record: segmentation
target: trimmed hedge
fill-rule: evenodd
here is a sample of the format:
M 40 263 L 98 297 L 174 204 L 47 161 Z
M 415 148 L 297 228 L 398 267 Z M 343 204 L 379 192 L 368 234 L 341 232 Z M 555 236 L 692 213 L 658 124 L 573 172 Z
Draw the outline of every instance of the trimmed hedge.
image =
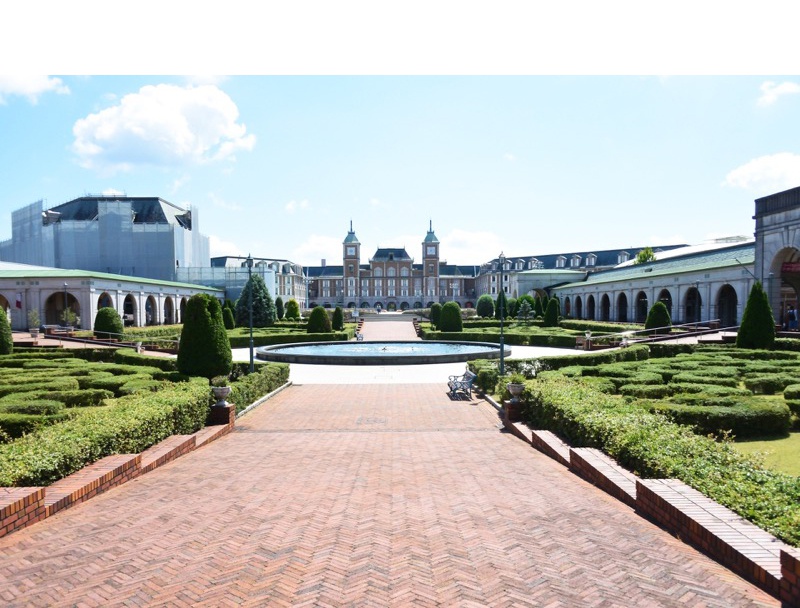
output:
M 665 401 L 648 404 L 649 411 L 661 413 L 673 422 L 690 426 L 698 433 L 724 436 L 727 430 L 736 438 L 783 435 L 790 429 L 790 411 L 785 403 L 750 399 L 730 405 L 690 405 Z
M 254 373 L 239 377 L 236 382 L 231 384 L 231 392 L 227 400 L 235 405 L 238 413 L 257 400 L 275 390 L 287 382 L 289 377 L 289 365 L 282 363 L 268 363 L 257 366 Z
M 194 433 L 204 426 L 208 413 L 210 396 L 207 381 L 203 379 L 194 379 L 190 382 L 166 386 L 156 393 L 129 396 L 118 399 L 112 408 L 101 408 L 67 420 L 57 425 L 37 430 L 10 443 L 0 446 L 0 487 L 48 485 L 105 456 L 116 453 L 138 453 L 172 435 Z
M 254 347 L 262 346 L 295 343 L 340 341 L 346 341 L 352 339 L 355 335 L 355 329 L 352 327 L 345 327 L 344 331 L 339 332 L 317 333 L 286 333 L 267 335 L 258 335 L 254 334 Z M 231 348 L 249 348 L 249 336 L 232 336 L 230 339 Z

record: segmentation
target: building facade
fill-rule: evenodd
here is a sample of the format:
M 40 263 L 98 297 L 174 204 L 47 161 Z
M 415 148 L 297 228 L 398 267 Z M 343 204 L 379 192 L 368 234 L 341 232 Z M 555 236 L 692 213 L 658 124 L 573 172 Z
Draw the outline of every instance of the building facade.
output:
M 46 210 L 41 200 L 12 212 L 12 237 L 0 244 L 0 260 L 63 269 L 77 269 L 169 281 L 176 281 L 176 270 L 180 268 L 209 266 L 209 239 L 199 232 L 199 217 L 196 209 L 184 209 L 157 197 L 85 196 Z

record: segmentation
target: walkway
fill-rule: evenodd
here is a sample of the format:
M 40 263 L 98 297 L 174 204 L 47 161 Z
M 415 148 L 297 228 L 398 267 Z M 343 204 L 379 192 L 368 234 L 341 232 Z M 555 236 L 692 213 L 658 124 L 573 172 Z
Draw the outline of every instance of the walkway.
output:
M 529 606 L 709 606 L 779 606 L 777 601 L 640 517 L 631 510 L 501 429 L 496 411 L 484 401 L 452 401 L 440 384 L 342 384 L 292 386 L 239 420 L 234 432 L 155 471 L 0 540 L 0 601 L 5 606 Z

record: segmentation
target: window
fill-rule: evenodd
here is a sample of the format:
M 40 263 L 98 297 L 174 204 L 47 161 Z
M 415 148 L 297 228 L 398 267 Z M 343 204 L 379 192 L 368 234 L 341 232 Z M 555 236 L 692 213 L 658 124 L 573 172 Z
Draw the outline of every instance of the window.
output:
M 405 266 L 400 269 L 400 276 L 403 277 L 408 277 L 409 275 L 409 271 L 408 267 Z
M 387 270 L 387 275 L 388 277 L 392 277 L 396 276 L 396 269 L 393 267 L 389 267 Z
M 378 267 L 377 266 L 374 270 L 374 276 L 377 277 L 381 277 L 383 276 L 383 272 L 382 268 Z

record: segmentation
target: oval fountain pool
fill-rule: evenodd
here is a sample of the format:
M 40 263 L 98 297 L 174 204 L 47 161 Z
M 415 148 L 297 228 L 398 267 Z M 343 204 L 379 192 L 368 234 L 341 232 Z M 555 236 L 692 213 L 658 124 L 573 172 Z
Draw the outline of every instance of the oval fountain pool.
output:
M 499 358 L 500 354 L 499 344 L 476 342 L 393 341 L 351 342 L 327 342 L 301 343 L 259 347 L 256 351 L 256 356 L 262 360 L 292 363 L 338 365 L 396 365 L 464 362 L 472 359 Z M 511 351 L 506 346 L 504 356 L 509 356 Z

